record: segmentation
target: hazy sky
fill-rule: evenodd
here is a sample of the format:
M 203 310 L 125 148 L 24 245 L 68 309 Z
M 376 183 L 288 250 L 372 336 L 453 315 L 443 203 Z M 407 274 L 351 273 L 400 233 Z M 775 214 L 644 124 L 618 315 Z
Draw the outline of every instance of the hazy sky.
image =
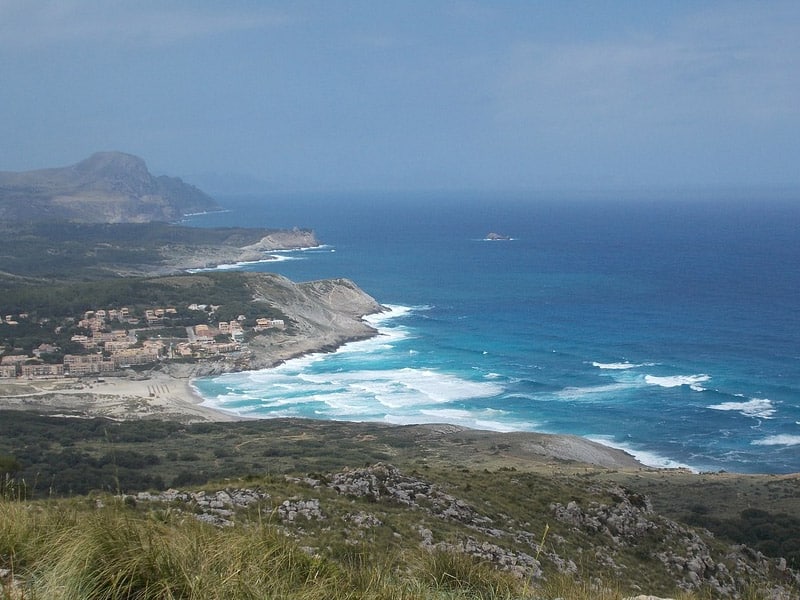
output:
M 266 189 L 517 189 L 711 185 L 800 185 L 800 2 L 602 1 L 361 1 L 278 2 L 237 0 L 216 1 L 0 0 L 0 171 L 22 170 L 75 163 L 97 150 L 120 150 L 144 157 L 151 170 L 219 188 L 252 185 Z

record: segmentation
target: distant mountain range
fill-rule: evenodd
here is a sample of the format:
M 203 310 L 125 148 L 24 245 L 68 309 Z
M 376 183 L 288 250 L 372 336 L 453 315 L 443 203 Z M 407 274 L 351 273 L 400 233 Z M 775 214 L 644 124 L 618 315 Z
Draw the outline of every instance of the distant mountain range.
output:
M 157 221 L 173 221 L 187 214 L 216 210 L 220 208 L 214 199 L 197 188 L 175 177 L 152 176 L 142 158 L 121 152 L 99 152 L 72 166 L 21 172 L 0 172 L 0 222 L 64 220 L 89 223 L 139 223 Z

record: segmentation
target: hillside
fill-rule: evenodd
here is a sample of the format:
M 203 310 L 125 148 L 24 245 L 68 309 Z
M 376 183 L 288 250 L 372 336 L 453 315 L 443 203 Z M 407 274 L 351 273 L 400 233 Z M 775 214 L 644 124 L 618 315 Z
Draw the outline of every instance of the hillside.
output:
M 282 230 L 251 228 L 194 228 L 159 222 L 147 223 L 95 223 L 41 222 L 37 223 L 0 223 L 0 288 L 25 282 L 29 283 L 107 278 L 112 277 L 163 274 L 244 261 L 270 260 L 270 251 L 314 247 L 320 245 L 313 231 L 304 229 Z
M 682 600 L 720 598 L 787 600 L 798 597 L 798 575 L 787 562 L 739 544 L 760 541 L 756 531 L 743 540 L 709 532 L 658 506 L 678 507 L 688 498 L 687 473 L 646 470 L 621 453 L 573 438 L 537 434 L 480 432 L 446 425 L 404 426 L 283 419 L 229 423 L 112 422 L 98 419 L 70 420 L 40 417 L 27 413 L 0 413 L 0 464 L 17 470 L 5 482 L 0 518 L 13 525 L 0 538 L 0 570 L 14 571 L 13 585 L 33 597 L 74 598 L 347 598 L 585 600 L 619 600 L 645 593 Z M 736 522 L 737 512 L 761 495 L 762 512 L 796 509 L 796 477 L 706 475 L 690 496 L 717 518 Z M 606 461 L 607 467 L 590 464 L 594 456 Z M 56 497 L 71 490 L 87 496 Z M 571 446 L 576 452 L 571 459 L 563 451 Z M 787 540 L 798 532 L 786 527 Z
M 315 247 L 320 244 L 312 230 L 232 227 L 220 228 L 195 228 L 172 223 L 187 214 L 221 209 L 216 201 L 195 187 L 173 177 L 152 176 L 142 158 L 118 152 L 101 152 L 72 166 L 23 172 L 0 172 L 0 289 L 29 284 L 175 273 L 195 269 L 212 268 L 222 264 L 271 260 L 270 251 Z
M 0 172 L 0 221 L 43 221 L 64 220 L 88 223 L 136 223 L 156 221 L 172 221 L 190 213 L 219 210 L 218 204 L 207 194 L 175 177 L 152 176 L 142 158 L 119 152 L 99 152 L 71 166 L 22 172 Z

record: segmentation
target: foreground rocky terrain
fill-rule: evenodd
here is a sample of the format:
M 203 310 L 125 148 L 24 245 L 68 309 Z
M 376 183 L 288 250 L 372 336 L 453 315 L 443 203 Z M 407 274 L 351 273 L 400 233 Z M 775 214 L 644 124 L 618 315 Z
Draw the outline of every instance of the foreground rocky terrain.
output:
M 537 581 L 555 576 L 588 576 L 598 591 L 616 582 L 626 589 L 668 590 L 704 591 L 716 598 L 737 598 L 743 593 L 743 583 L 769 591 L 772 598 L 792 598 L 800 583 L 800 575 L 788 568 L 785 559 L 771 559 L 744 546 L 721 543 L 704 530 L 691 528 L 655 512 L 649 498 L 621 486 L 592 484 L 577 499 L 551 502 L 532 521 L 522 506 L 498 507 L 493 504 L 504 495 L 498 493 L 489 498 L 475 497 L 465 485 L 440 484 L 418 474 L 408 474 L 390 464 L 380 463 L 365 467 L 305 477 L 286 477 L 284 486 L 278 480 L 259 488 L 207 488 L 202 491 L 168 490 L 160 493 L 144 492 L 124 497 L 130 502 L 155 507 L 166 505 L 193 515 L 197 519 L 221 527 L 233 527 L 247 510 L 267 507 L 280 527 L 313 555 L 324 553 L 333 531 L 343 536 L 345 544 L 360 548 L 385 544 L 385 531 L 391 531 L 397 547 L 409 543 L 431 551 L 460 554 L 488 563 L 519 578 Z M 509 472 L 507 486 L 516 487 L 531 483 L 524 474 Z M 476 476 L 464 473 L 464 482 Z
M 444 425 L 405 426 L 284 419 L 186 425 L 159 421 L 118 422 L 46 418 L 18 412 L 0 414 L 0 456 L 14 452 L 21 471 L 14 481 L 49 481 L 49 507 L 64 490 L 93 519 L 102 519 L 103 506 L 115 513 L 125 506 L 124 521 L 160 524 L 157 534 L 183 540 L 190 522 L 224 532 L 226 552 L 240 552 L 241 535 L 283 540 L 316 564 L 336 564 L 338 572 L 359 573 L 360 586 L 387 568 L 393 575 L 386 585 L 401 595 L 360 593 L 347 597 L 589 599 L 617 600 L 649 593 L 664 598 L 729 598 L 790 600 L 800 593 L 796 560 L 759 551 L 750 542 L 714 533 L 699 523 L 687 524 L 687 517 L 702 515 L 732 522 L 757 499 L 762 510 L 778 524 L 781 512 L 797 510 L 799 477 L 705 474 L 647 469 L 623 452 L 577 438 L 530 433 L 494 433 Z M 444 595 L 400 593 L 400 580 L 418 578 L 421 563 L 425 572 L 441 568 L 434 585 L 446 587 Z M 43 522 L 47 507 L 34 502 L 25 509 Z M 11 487 L 17 498 L 43 490 Z M 91 487 L 75 487 L 93 477 Z M 685 505 L 704 506 L 702 514 Z

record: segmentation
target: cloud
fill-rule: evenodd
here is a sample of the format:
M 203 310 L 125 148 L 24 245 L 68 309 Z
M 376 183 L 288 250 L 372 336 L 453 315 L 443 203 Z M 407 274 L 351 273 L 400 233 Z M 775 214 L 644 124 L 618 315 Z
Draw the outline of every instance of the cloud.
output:
M 231 8 L 223 4 L 188 4 L 184 6 L 144 2 L 119 3 L 100 0 L 0 0 L 0 44 L 17 48 L 38 48 L 73 42 L 101 43 L 111 45 L 129 45 L 134 44 L 154 46 L 173 44 L 188 39 L 275 27 L 288 21 L 285 14 L 260 8 L 251 9 Z
M 702 118 L 720 122 L 759 122 L 796 118 L 796 108 L 800 102 L 800 11 L 792 5 L 783 6 L 781 10 L 732 9 L 725 12 L 726 5 L 717 5 L 717 11 L 695 14 L 661 32 L 647 32 L 607 39 L 546 44 L 529 41 L 516 44 L 507 55 L 496 89 L 497 119 L 513 127 L 525 123 L 548 129 L 558 128 L 611 127 L 623 122 L 658 127 L 693 126 Z

